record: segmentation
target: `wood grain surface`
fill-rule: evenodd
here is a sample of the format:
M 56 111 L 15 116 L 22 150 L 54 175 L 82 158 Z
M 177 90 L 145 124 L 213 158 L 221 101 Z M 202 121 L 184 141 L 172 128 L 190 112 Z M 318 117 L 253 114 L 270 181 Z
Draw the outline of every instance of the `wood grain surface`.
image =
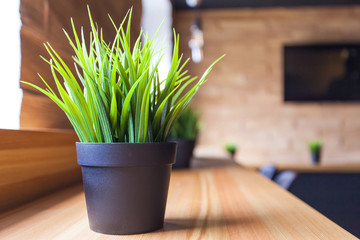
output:
M 41 239 L 116 239 L 133 240 L 160 239 L 164 240 L 189 239 L 239 239 L 250 240 L 255 239 L 264 240 L 273 239 L 277 240 L 302 239 L 332 239 L 337 240 L 358 239 L 292 195 L 261 176 L 255 172 L 238 167 L 225 167 L 191 170 L 173 171 L 170 186 L 164 228 L 151 233 L 128 236 L 113 236 L 96 233 L 89 230 L 84 196 L 81 185 L 75 186 L 26 205 L 22 207 L 0 215 L 0 239 L 6 240 Z
M 53 131 L 43 132 L 39 131 L 9 130 L 0 129 L 0 212 L 29 201 L 50 192 L 75 183 L 80 182 L 81 178 L 80 168 L 77 164 L 76 159 L 75 143 L 78 139 L 73 131 Z

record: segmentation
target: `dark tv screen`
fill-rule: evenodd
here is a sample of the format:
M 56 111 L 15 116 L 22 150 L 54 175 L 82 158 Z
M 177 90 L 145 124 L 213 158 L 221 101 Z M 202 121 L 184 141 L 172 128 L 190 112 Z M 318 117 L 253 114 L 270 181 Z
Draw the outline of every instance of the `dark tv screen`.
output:
M 317 45 L 295 46 L 284 46 L 284 101 L 360 101 L 360 44 L 336 44 L 328 45 Z

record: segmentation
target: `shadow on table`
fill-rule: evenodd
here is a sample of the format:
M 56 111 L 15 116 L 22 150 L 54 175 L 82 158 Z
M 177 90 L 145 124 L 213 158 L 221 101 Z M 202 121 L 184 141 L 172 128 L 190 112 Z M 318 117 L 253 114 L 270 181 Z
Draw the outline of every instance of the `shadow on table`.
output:
M 230 159 L 222 158 L 202 158 L 196 157 L 198 158 L 193 158 L 191 162 L 191 169 L 213 168 L 217 168 L 233 166 L 239 166 L 237 163 Z

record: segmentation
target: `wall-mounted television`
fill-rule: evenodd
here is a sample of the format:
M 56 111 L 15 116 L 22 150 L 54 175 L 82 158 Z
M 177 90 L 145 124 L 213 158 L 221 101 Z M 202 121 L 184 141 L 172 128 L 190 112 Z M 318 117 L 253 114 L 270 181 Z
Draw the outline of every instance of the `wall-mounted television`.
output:
M 339 101 L 356 102 L 360 102 L 360 44 L 318 44 L 314 45 L 298 45 L 284 46 L 284 101 L 303 102 L 310 102 L 325 101 L 335 102 Z

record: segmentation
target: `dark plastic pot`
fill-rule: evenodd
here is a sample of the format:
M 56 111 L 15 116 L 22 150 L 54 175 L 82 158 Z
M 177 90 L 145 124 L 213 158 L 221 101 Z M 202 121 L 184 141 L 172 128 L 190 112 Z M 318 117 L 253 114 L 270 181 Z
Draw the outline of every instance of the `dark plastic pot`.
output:
M 78 164 L 81 165 L 86 202 L 90 228 L 96 232 L 118 235 L 143 233 L 152 231 L 161 228 L 163 225 L 171 168 L 175 160 L 176 148 L 176 143 L 76 143 Z
M 231 160 L 235 161 L 235 157 L 236 151 L 235 149 L 234 151 L 230 152 L 230 156 Z
M 196 140 L 173 139 L 170 139 L 169 142 L 173 142 L 177 143 L 176 161 L 174 165 L 173 166 L 174 169 L 189 168 L 190 166 L 190 161 L 193 154 L 193 150 L 194 150 Z
M 318 152 L 313 152 L 311 153 L 312 163 L 315 164 L 319 164 L 320 160 L 320 154 L 321 156 L 320 152 L 322 151 L 316 151 Z

